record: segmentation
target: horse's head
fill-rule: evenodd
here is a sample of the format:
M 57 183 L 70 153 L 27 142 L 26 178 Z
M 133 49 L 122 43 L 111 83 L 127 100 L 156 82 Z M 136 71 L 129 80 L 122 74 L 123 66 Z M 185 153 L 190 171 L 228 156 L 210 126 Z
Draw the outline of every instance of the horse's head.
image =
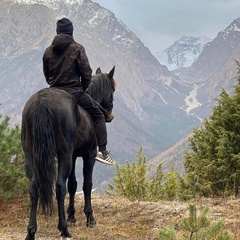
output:
M 101 69 L 99 67 L 96 72 L 96 73 L 92 78 L 92 80 L 88 88 L 88 91 L 91 97 L 98 102 L 101 108 L 104 113 L 106 122 L 110 122 L 112 121 L 114 117 L 113 111 L 113 96 L 115 89 L 115 85 L 116 87 L 115 81 L 113 77 L 114 75 L 115 67 L 113 67 L 113 69 L 108 73 L 102 73 Z

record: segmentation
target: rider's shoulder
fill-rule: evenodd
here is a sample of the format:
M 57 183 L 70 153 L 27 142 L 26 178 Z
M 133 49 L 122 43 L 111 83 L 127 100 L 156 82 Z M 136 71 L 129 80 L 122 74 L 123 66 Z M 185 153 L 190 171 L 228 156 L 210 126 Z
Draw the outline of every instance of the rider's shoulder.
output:
M 84 46 L 78 42 L 77 42 L 74 40 L 72 44 L 71 43 L 72 47 L 74 47 L 75 49 L 84 50 L 85 50 Z

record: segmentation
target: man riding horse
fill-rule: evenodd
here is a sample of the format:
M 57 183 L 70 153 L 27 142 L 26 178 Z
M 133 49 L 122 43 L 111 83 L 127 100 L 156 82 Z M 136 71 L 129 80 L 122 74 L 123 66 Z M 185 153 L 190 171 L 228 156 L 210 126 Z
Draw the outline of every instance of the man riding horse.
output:
M 51 87 L 61 88 L 75 96 L 79 105 L 89 112 L 93 121 L 97 139 L 99 151 L 95 159 L 99 161 L 113 166 L 115 163 L 106 147 L 107 145 L 107 132 L 104 113 L 99 106 L 86 92 L 92 77 L 92 71 L 84 47 L 80 44 L 74 41 L 73 36 L 73 24 L 68 18 L 63 18 L 58 20 L 56 30 L 57 34 L 54 38 L 51 45 L 45 50 L 43 57 L 43 70 L 46 81 Z

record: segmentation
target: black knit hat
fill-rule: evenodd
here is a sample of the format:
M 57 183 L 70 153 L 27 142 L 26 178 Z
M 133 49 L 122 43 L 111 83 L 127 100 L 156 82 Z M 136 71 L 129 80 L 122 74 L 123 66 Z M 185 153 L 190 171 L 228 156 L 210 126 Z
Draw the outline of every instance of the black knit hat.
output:
M 73 31 L 73 26 L 72 22 L 68 19 L 67 18 L 63 18 L 57 21 L 56 31 L 58 35 L 60 33 L 71 35 L 72 37 Z

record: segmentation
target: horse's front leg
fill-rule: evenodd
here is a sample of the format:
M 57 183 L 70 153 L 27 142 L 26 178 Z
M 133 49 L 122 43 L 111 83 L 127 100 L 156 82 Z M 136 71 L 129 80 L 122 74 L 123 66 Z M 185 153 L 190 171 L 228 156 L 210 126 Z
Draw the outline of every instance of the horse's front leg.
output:
M 73 158 L 73 164 L 72 168 L 71 173 L 68 179 L 68 185 L 69 199 L 69 203 L 67 211 L 68 215 L 68 217 L 67 221 L 71 223 L 76 223 L 75 213 L 74 200 L 75 195 L 77 188 L 77 183 L 75 173 L 75 166 L 76 158 Z
M 87 220 L 86 226 L 89 227 L 94 227 L 96 224 L 96 222 L 93 216 L 93 214 L 91 202 L 92 182 L 93 166 L 94 168 L 95 160 L 95 154 L 90 154 L 90 156 L 86 157 L 87 156 L 83 157 L 83 175 L 84 179 L 83 183 L 84 201 L 84 212 L 86 216 Z
M 38 200 L 38 192 L 35 181 L 31 180 L 29 189 L 31 205 L 30 208 L 30 216 L 28 225 L 27 229 L 27 233 L 28 232 L 26 237 L 25 240 L 34 240 L 35 238 L 35 234 L 37 230 L 37 225 L 36 216 Z
M 58 162 L 58 174 L 56 184 L 56 194 L 58 205 L 58 218 L 59 216 L 58 228 L 61 233 L 61 236 L 64 238 L 71 238 L 71 234 L 69 232 L 67 228 L 67 224 L 65 216 L 65 212 L 64 203 L 66 192 L 66 181 L 68 177 L 71 170 L 71 161 L 72 161 L 71 157 L 69 158 L 62 158 L 58 156 L 59 161 Z

